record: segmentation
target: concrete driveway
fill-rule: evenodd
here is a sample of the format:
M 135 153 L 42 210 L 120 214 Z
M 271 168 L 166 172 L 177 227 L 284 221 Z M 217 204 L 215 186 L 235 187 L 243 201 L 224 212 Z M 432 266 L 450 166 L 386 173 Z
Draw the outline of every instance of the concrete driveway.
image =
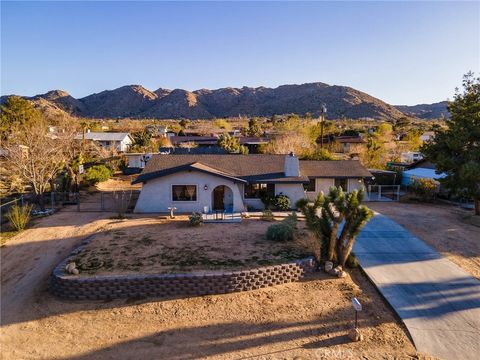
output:
M 354 249 L 362 267 L 406 325 L 418 351 L 444 359 L 478 359 L 480 350 L 480 282 L 466 273 L 398 224 L 387 217 L 377 213 L 358 236 Z

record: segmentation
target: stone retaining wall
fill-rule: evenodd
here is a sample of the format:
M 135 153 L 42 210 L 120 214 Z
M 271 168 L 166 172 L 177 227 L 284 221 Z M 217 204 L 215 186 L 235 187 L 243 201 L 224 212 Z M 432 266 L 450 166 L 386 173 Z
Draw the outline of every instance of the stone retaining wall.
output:
M 257 289 L 300 280 L 304 277 L 306 273 L 315 269 L 315 261 L 313 257 L 303 259 L 289 263 L 241 271 L 196 273 L 186 274 L 163 274 L 133 275 L 85 277 L 65 274 L 64 270 L 67 260 L 57 266 L 51 275 L 50 291 L 55 295 L 62 298 L 76 300 L 89 300 L 127 298 L 174 297 L 193 296 L 230 293 Z

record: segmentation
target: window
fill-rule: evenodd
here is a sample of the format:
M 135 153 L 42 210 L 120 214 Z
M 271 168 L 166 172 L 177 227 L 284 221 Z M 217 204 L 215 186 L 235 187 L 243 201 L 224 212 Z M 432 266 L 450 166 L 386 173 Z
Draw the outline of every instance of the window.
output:
M 308 184 L 304 184 L 304 190 L 308 192 L 315 192 L 316 190 L 316 179 L 314 178 L 309 178 L 309 182 Z
M 195 185 L 172 185 L 172 200 L 175 201 L 196 201 L 197 199 L 197 186 Z
M 343 187 L 341 188 L 345 191 L 348 191 L 348 179 L 342 178 L 337 178 L 334 183 L 335 187 Z
M 249 185 L 245 185 L 245 191 L 244 196 L 245 198 L 260 199 L 266 195 L 273 196 L 275 195 L 275 185 L 273 184 L 247 184 Z

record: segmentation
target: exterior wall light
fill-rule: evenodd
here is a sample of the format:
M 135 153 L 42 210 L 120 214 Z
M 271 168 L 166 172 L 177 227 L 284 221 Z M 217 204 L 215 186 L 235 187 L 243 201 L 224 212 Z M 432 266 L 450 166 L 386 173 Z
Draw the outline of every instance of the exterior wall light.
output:
M 207 191 L 208 190 L 208 186 L 206 183 L 204 186 L 204 190 Z

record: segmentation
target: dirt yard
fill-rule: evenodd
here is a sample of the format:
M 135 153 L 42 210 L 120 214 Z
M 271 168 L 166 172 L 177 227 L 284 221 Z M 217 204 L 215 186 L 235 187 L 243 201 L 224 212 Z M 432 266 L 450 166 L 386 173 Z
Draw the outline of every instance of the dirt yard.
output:
M 183 272 L 210 270 L 237 270 L 253 267 L 276 264 L 313 255 L 304 244 L 298 241 L 290 242 L 276 242 L 265 239 L 266 229 L 273 223 L 260 220 L 246 219 L 239 223 L 210 223 L 195 227 L 189 226 L 188 216 L 177 216 L 174 220 L 132 215 L 129 219 L 114 221 L 107 225 L 103 231 L 95 234 L 86 248 L 72 258 L 82 274 L 90 275 Z M 305 232 L 303 222 L 299 222 L 298 237 L 303 239 Z
M 375 210 L 389 217 L 403 226 L 415 235 L 429 244 L 468 273 L 476 278 L 480 279 L 480 228 L 471 224 L 466 220 L 472 215 L 472 210 L 466 210 L 455 206 L 440 204 L 402 203 L 395 202 L 383 203 L 376 203 L 372 202 L 367 205 Z
M 97 190 L 104 191 L 110 191 L 131 190 L 141 190 L 142 185 L 138 184 L 132 185 L 131 182 L 139 175 L 128 175 L 116 174 L 115 176 L 108 180 L 100 183 L 95 186 Z
M 380 359 L 390 358 L 407 359 L 415 358 L 415 350 L 402 326 L 368 280 L 357 270 L 352 271 L 353 278 L 336 279 L 319 272 L 305 281 L 242 293 L 167 300 L 152 299 L 140 301 L 124 300 L 89 302 L 72 302 L 56 299 L 47 292 L 48 278 L 53 268 L 86 238 L 114 225 L 117 220 L 108 219 L 114 214 L 87 212 L 63 211 L 41 220 L 32 228 L 11 239 L 1 250 L 2 291 L 1 296 L 1 346 L 3 359 L 187 359 L 208 358 L 225 359 L 256 358 L 260 359 L 327 358 L 353 358 Z M 351 343 L 346 335 L 353 324 L 353 313 L 350 300 L 357 295 L 365 307 L 360 316 L 360 326 L 365 336 L 364 342 Z

